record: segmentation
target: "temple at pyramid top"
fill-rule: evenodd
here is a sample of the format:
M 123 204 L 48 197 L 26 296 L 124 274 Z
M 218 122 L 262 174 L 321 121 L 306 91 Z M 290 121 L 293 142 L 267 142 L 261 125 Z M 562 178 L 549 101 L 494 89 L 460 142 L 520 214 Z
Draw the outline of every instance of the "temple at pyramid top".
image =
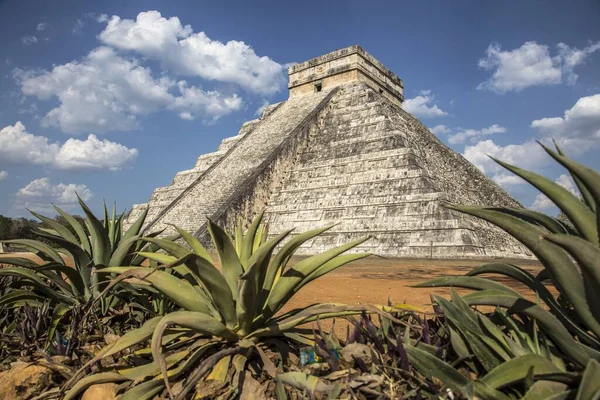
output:
M 130 226 L 140 215 L 147 213 L 144 233 L 159 231 L 163 235 L 175 234 L 174 225 L 188 231 L 208 244 L 207 217 L 231 231 L 241 219 L 245 225 L 264 210 L 270 238 L 294 228 L 291 236 L 318 227 L 333 225 L 331 229 L 305 243 L 298 251 L 302 254 L 316 254 L 358 238 L 372 238 L 352 250 L 388 256 L 441 258 L 496 257 L 532 257 L 531 253 L 508 234 L 485 222 L 445 208 L 444 202 L 519 208 L 520 204 L 461 155 L 449 148 L 415 117 L 402 109 L 403 81 L 359 46 L 351 46 L 289 67 L 289 99 L 266 107 L 259 118 L 244 123 L 237 134 L 223 140 L 216 151 L 199 156 L 191 169 L 177 172 L 170 184 L 156 188 L 147 203 L 134 205 L 125 223 Z
M 292 66 L 288 68 L 290 97 L 311 93 L 354 82 L 363 82 L 373 88 L 396 104 L 401 105 L 403 101 L 403 82 L 399 77 L 358 45 L 352 45 Z

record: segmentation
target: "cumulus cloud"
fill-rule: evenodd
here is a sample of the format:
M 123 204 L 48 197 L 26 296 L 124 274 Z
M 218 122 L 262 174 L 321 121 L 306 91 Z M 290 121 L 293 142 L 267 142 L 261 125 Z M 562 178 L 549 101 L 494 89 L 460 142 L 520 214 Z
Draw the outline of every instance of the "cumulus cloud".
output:
M 546 195 L 539 193 L 531 206 L 532 209 L 539 211 L 546 211 L 556 206 L 554 204 Z M 570 175 L 566 174 L 562 174 L 554 182 L 568 190 L 575 195 L 579 195 L 575 184 L 573 180 Z
M 36 30 L 39 31 L 45 31 L 49 26 L 50 25 L 46 22 L 41 22 L 37 24 Z
M 498 125 L 494 124 L 489 127 L 477 130 L 478 129 L 469 129 L 457 128 L 453 130 L 448 136 L 448 140 L 450 144 L 455 144 L 464 143 L 468 139 L 473 142 L 479 141 L 483 137 L 498 133 L 506 133 L 506 128 Z
M 22 43 L 26 45 L 30 45 L 34 44 L 38 42 L 38 38 L 36 36 L 32 35 L 27 35 L 21 38 Z
M 443 125 L 436 125 L 435 127 L 431 128 L 430 129 L 431 132 L 436 135 L 441 135 L 450 132 L 450 130 L 447 126 Z
M 15 196 L 15 206 L 19 209 L 26 208 L 41 212 L 46 212 L 50 210 L 50 204 L 53 203 L 62 208 L 71 208 L 77 204 L 77 194 L 85 201 L 90 200 L 93 196 L 91 191 L 85 184 L 75 184 L 71 183 L 67 184 L 62 183 L 56 184 L 52 184 L 49 178 L 44 177 L 32 181 L 22 188 L 18 190 Z
M 493 157 L 513 165 L 517 165 L 522 168 L 529 169 L 536 169 L 547 161 L 547 155 L 539 145 L 534 141 L 528 141 L 521 144 L 510 144 L 505 146 L 499 145 L 489 139 L 478 142 L 474 145 L 466 146 L 464 151 L 463 156 L 500 185 L 505 186 L 523 183 L 523 181 L 506 170 L 492 160 L 489 156 Z
M 189 88 L 184 81 L 176 82 L 166 77 L 155 79 L 150 69 L 139 65 L 138 60 L 122 58 L 111 48 L 102 46 L 92 50 L 82 61 L 75 61 L 54 67 L 51 71 L 13 70 L 13 77 L 19 84 L 23 94 L 37 97 L 40 101 L 55 98 L 59 99 L 59 106 L 48 112 L 42 120 L 43 126 L 56 126 L 69 133 L 120 131 L 132 130 L 138 127 L 138 116 L 148 115 L 163 109 L 169 109 L 192 116 L 206 116 L 213 120 L 241 108 L 241 99 L 236 95 L 226 96 L 217 92 L 206 92 L 194 86 Z M 178 89 L 180 97 L 171 92 Z
M 27 164 L 48 165 L 59 169 L 72 170 L 82 170 L 105 169 L 116 171 L 132 163 L 139 156 L 136 148 L 131 149 L 119 144 L 106 140 L 100 140 L 91 133 L 86 140 L 69 139 L 64 144 L 52 143 L 47 137 L 34 135 L 28 132 L 23 124 L 19 121 L 13 126 L 6 126 L 0 130 L 0 159 L 4 162 L 16 164 Z
M 431 118 L 444 116 L 448 115 L 448 113 L 440 109 L 437 104 L 434 104 L 435 98 L 430 90 L 420 91 L 418 96 L 404 101 L 402 106 L 404 110 L 419 117 Z
M 505 93 L 511 91 L 520 91 L 531 86 L 559 84 L 565 82 L 573 85 L 577 79 L 577 75 L 573 72 L 575 67 L 585 62 L 586 58 L 600 49 L 600 41 L 582 49 L 573 48 L 563 43 L 557 44 L 557 52 L 555 56 L 551 56 L 548 46 L 539 44 L 534 41 L 524 43 L 520 48 L 512 50 L 502 50 L 499 43 L 491 43 L 486 52 L 485 57 L 479 60 L 478 66 L 492 72 L 492 76 L 486 81 L 479 85 L 477 89 L 485 89 L 494 91 L 498 93 Z
M 579 155 L 600 147 L 600 94 L 580 98 L 573 107 L 565 111 L 563 117 L 554 117 L 535 120 L 531 123 L 531 127 L 539 131 L 538 139 L 551 145 L 551 138 L 564 150 L 571 155 Z M 533 139 L 519 144 L 499 145 L 489 139 L 473 145 L 466 146 L 463 155 L 482 171 L 490 176 L 500 184 L 506 185 L 522 183 L 522 180 L 507 173 L 487 156 L 488 154 L 501 160 L 520 167 L 531 170 L 538 170 L 549 162 L 549 158 L 540 146 Z
M 119 49 L 132 51 L 160 62 L 164 67 L 181 75 L 194 76 L 217 81 L 237 84 L 250 91 L 262 94 L 272 94 L 285 87 L 284 67 L 266 56 L 258 56 L 252 48 L 242 41 L 231 40 L 226 43 L 211 39 L 203 32 L 194 33 L 190 25 L 183 26 L 178 17 L 164 18 L 159 11 L 140 12 L 135 21 L 114 16 L 109 19 L 106 27 L 99 37 L 102 42 Z
M 2 170 L 1 172 L 0 170 L 0 181 L 5 179 L 9 176 L 8 175 L 7 171 Z
M 572 154 L 580 154 L 591 149 L 596 148 L 600 145 L 600 94 L 584 97 L 578 100 L 573 107 L 565 111 L 563 117 L 554 117 L 535 120 L 531 123 L 531 127 L 538 130 L 542 136 L 555 139 L 562 147 Z

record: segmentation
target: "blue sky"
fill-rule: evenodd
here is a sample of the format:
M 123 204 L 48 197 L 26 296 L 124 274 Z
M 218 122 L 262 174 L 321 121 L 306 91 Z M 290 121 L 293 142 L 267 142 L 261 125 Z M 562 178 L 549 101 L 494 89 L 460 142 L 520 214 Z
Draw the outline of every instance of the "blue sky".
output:
M 155 187 L 167 185 L 177 171 L 191 168 L 199 154 L 214 151 L 223 138 L 235 135 L 244 121 L 254 118 L 261 105 L 287 99 L 287 66 L 355 43 L 360 45 L 405 80 L 405 108 L 421 119 L 441 139 L 491 176 L 526 206 L 554 213 L 553 205 L 522 182 L 507 175 L 490 163 L 486 153 L 544 174 L 572 190 L 573 184 L 540 150 L 534 141 L 555 138 L 576 159 L 600 170 L 600 1 L 457 2 L 439 1 L 408 2 L 388 1 L 251 1 L 18 1 L 0 1 L 0 215 L 27 216 L 26 207 L 48 213 L 50 201 L 76 212 L 74 192 L 80 193 L 98 211 L 103 199 L 116 202 L 121 210 L 146 201 Z

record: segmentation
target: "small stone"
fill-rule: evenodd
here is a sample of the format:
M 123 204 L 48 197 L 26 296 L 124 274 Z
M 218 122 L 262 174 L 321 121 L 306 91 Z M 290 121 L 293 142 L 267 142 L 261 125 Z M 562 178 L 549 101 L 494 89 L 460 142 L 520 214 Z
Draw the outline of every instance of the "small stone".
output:
M 367 368 L 371 367 L 373 363 L 373 353 L 372 349 L 368 346 L 360 343 L 351 343 L 343 348 L 341 352 L 341 360 L 342 367 L 346 368 L 350 368 L 356 366 L 356 360 L 360 360 Z
M 81 400 L 117 400 L 117 393 L 119 385 L 112 383 L 104 383 L 102 384 L 96 384 L 89 387 L 84 393 Z
M 4 373 L 0 377 L 0 399 L 5 400 L 13 400 L 24 399 L 41 393 L 48 387 L 53 372 L 49 369 L 38 365 L 34 365 L 26 363 L 13 363 L 12 368 Z

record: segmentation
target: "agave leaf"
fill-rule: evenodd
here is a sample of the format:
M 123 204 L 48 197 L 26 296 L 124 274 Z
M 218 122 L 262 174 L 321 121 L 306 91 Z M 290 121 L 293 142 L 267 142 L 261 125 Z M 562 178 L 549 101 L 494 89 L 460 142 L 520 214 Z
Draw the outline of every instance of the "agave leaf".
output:
M 238 291 L 237 282 L 238 278 L 245 272 L 236 251 L 234 245 L 228 235 L 217 225 L 208 218 L 208 229 L 221 263 L 221 270 L 224 278 L 229 286 L 230 290 L 233 295 L 233 299 L 237 301 L 237 295 Z
M 268 319 L 277 312 L 292 296 L 301 287 L 303 280 L 329 261 L 334 259 L 341 254 L 359 245 L 369 239 L 369 237 L 359 239 L 317 255 L 304 259 L 284 273 L 274 286 L 267 300 L 265 308 L 263 312 Z
M 276 378 L 277 382 L 281 382 L 281 384 L 286 384 L 300 390 L 308 392 L 313 399 L 316 392 L 329 392 L 333 385 L 328 385 L 323 382 L 317 377 L 300 372 L 285 372 L 287 373 L 278 374 Z
M 595 283 L 594 288 L 598 291 L 595 293 L 600 293 L 600 249 L 589 242 L 581 238 L 569 235 L 548 235 L 543 238 L 563 248 L 575 259 L 582 270 L 587 276 L 584 278 L 591 278 Z
M 137 254 L 150 260 L 156 261 L 157 262 L 161 265 L 170 265 L 174 263 L 178 260 L 178 258 L 173 256 L 161 253 L 149 252 L 138 252 Z
M 86 296 L 88 288 L 86 287 L 81 275 L 77 270 L 66 265 L 54 263 L 48 263 L 34 269 L 36 270 L 53 280 L 56 284 L 66 290 L 64 291 L 74 295 Z M 60 274 L 64 274 L 68 280 L 68 284 L 72 289 L 67 289 L 67 285 L 60 276 Z M 51 276 L 44 271 L 55 271 L 56 273 Z
M 57 251 L 51 247 L 39 241 L 30 239 L 15 239 L 11 240 L 5 240 L 1 242 L 8 244 L 14 245 L 28 249 L 41 253 L 45 259 L 59 263 L 64 264 L 64 261 Z
M 271 262 L 265 275 L 261 297 L 259 304 L 264 304 L 268 295 L 273 287 L 275 281 L 275 277 L 281 274 L 287 263 L 297 249 L 305 242 L 332 228 L 335 225 L 331 225 L 308 231 L 297 235 L 292 238 L 280 249 Z
M 154 398 L 163 391 L 164 387 L 164 383 L 161 378 L 160 380 L 155 379 L 145 382 L 141 383 L 128 390 L 123 394 L 119 398 L 119 400 L 150 400 Z
M 249 333 L 255 316 L 255 303 L 257 295 L 256 290 L 256 282 L 252 279 L 253 277 L 247 272 L 252 272 L 252 269 L 248 269 L 239 279 L 239 291 L 236 304 L 236 314 L 239 327 L 239 334 L 243 337 Z
M 552 311 L 557 317 L 571 332 L 579 337 L 583 341 L 589 345 L 594 346 L 600 346 L 600 342 L 572 320 L 565 310 L 549 291 L 546 286 L 542 284 L 539 275 L 537 278 L 525 270 L 517 266 L 511 264 L 495 263 L 489 263 L 474 269 L 467 273 L 468 277 L 488 273 L 495 273 L 510 277 L 520 282 L 536 292 L 539 297 Z
M 9 292 L 0 297 L 0 307 L 7 306 L 19 302 L 28 301 L 44 303 L 45 297 L 38 295 L 34 293 L 30 290 L 25 290 L 17 289 Z
M 31 269 L 35 269 L 39 267 L 41 265 L 36 262 L 33 261 L 26 258 L 18 257 L 5 257 L 2 255 L 0 255 L 0 264 L 8 264 L 25 268 Z
M 565 394 L 568 387 L 565 383 L 540 380 L 534 383 L 527 391 L 521 400 L 547 400 L 558 394 Z
M 72 216 L 68 213 L 53 204 L 54 209 L 61 215 L 65 218 L 65 219 L 71 226 L 77 235 L 79 239 L 79 243 L 88 254 L 92 254 L 92 251 L 88 236 L 86 233 L 84 228 L 79 221 L 78 221 Z
M 303 287 L 307 284 L 332 271 L 349 263 L 368 257 L 372 255 L 371 253 L 358 253 L 354 254 L 346 254 L 340 255 L 329 261 L 319 267 L 309 275 L 303 279 L 299 285 L 295 288 L 295 292 L 299 291 Z
M 459 392 L 467 396 L 472 392 L 471 386 L 471 382 L 458 371 L 448 364 L 428 352 L 412 346 L 405 346 L 406 351 L 410 364 L 422 374 L 426 376 L 433 376 L 440 380 L 451 389 Z
M 240 250 L 239 257 L 240 262 L 245 271 L 248 267 L 248 262 L 252 254 L 254 245 L 255 238 L 259 227 L 263 218 L 264 212 L 263 210 L 254 218 L 246 233 L 243 237 Z
M 533 354 L 526 355 L 514 358 L 500 365 L 484 376 L 481 380 L 490 386 L 496 389 L 500 389 L 504 387 L 525 380 L 530 369 L 533 368 L 534 376 L 540 374 L 560 373 L 564 372 L 559 369 L 548 359 L 542 356 Z
M 552 157 L 566 168 L 571 174 L 577 178 L 586 189 L 586 191 L 594 201 L 596 211 L 600 209 L 600 174 L 585 166 L 575 162 L 566 157 L 556 153 L 540 143 L 546 152 Z M 596 233 L 598 236 L 598 230 L 600 226 L 600 213 L 596 212 L 595 216 L 596 224 Z M 598 239 L 592 242 L 594 243 L 598 243 Z
M 173 225 L 173 226 L 178 232 L 187 244 L 188 244 L 195 254 L 203 258 L 211 263 L 213 262 L 212 258 L 206 249 L 201 243 L 201 242 L 188 232 L 182 229 L 177 226 Z
M 31 210 L 27 209 L 30 213 L 53 229 L 59 235 L 65 240 L 69 241 L 71 243 L 79 246 L 80 244 L 73 234 L 64 226 L 56 221 L 50 218 L 48 218 Z
M 33 230 L 37 235 L 45 238 L 63 247 L 69 254 L 73 260 L 78 270 L 87 267 L 91 260 L 89 254 L 85 250 L 81 248 L 79 244 L 75 244 L 59 236 L 51 235 L 37 230 Z M 64 264 L 63 260 L 60 264 Z
M 72 400 L 78 397 L 79 394 L 92 385 L 113 382 L 121 382 L 129 380 L 116 372 L 103 372 L 87 376 L 78 381 L 65 395 L 64 400 Z
M 537 174 L 508 164 L 498 160 L 494 159 L 500 165 L 519 176 L 541 191 L 544 194 L 561 209 L 573 224 L 577 231 L 588 240 L 598 244 L 598 233 L 595 224 L 595 216 L 591 210 L 574 195 L 568 190 L 549 179 Z
M 138 218 L 136 220 L 124 233 L 121 240 L 125 240 L 131 237 L 135 236 L 139 236 L 141 232 L 141 230 L 146 218 L 150 207 L 146 207 L 142 212 Z
M 206 376 L 205 380 L 217 380 L 223 382 L 227 382 L 227 375 L 232 361 L 231 356 L 227 356 L 218 361 L 216 365 L 213 367 L 211 372 Z
M 48 349 L 51 343 L 54 338 L 56 329 L 61 320 L 66 314 L 68 312 L 72 309 L 72 306 L 67 305 L 63 303 L 58 303 L 53 311 L 51 322 L 48 333 L 48 337 L 46 342 L 45 349 Z
M 190 269 L 195 272 L 196 276 L 203 284 L 206 288 L 223 319 L 229 328 L 233 328 L 237 323 L 233 294 L 230 290 L 228 283 L 214 265 L 200 256 L 191 253 L 180 259 L 170 266 L 174 267 L 183 264 L 187 265 Z
M 585 369 L 577 394 L 576 400 L 597 399 L 598 393 L 600 393 L 600 364 L 594 360 L 590 360 Z
M 160 374 L 160 366 L 155 361 L 150 363 L 133 367 L 117 369 L 117 372 L 127 378 L 136 381 L 142 381 L 149 377 L 155 377 Z M 167 367 L 171 367 L 182 360 L 191 353 L 188 347 L 187 349 L 176 352 L 167 356 L 165 359 Z
M 503 292 L 492 290 L 485 290 L 466 295 L 462 298 L 470 305 L 488 305 L 504 307 L 513 312 L 524 315 L 536 320 L 540 326 L 553 340 L 561 350 L 576 362 L 581 365 L 586 365 L 591 355 L 583 349 L 581 345 L 576 342 L 568 331 L 558 320 L 555 316 L 541 307 L 525 299 Z M 600 359 L 600 353 L 596 356 Z
M 156 245 L 160 248 L 164 250 L 168 253 L 178 258 L 181 258 L 191 253 L 191 251 L 185 247 L 179 244 L 167 239 L 161 239 L 147 236 L 140 239 L 140 240 L 148 242 Z
M 210 312 L 203 297 L 201 297 L 191 284 L 185 280 L 181 279 L 161 270 L 143 267 L 107 267 L 98 271 L 98 273 L 110 273 L 127 274 L 127 276 L 134 277 L 150 283 L 156 289 L 172 300 L 181 307 L 187 310 L 203 313 L 210 315 Z
M 136 242 L 141 238 L 138 236 L 131 236 L 116 243 L 118 243 L 111 256 L 108 262 L 107 266 L 121 266 L 128 255 L 132 254 Z
M 447 207 L 461 212 L 481 218 L 498 226 L 527 246 L 538 258 L 550 273 L 553 281 L 559 290 L 571 303 L 582 320 L 591 331 L 600 337 L 600 322 L 596 320 L 589 307 L 585 293 L 585 286 L 577 268 L 568 255 L 559 247 L 542 239 L 544 231 L 515 217 L 500 213 L 494 209 L 477 207 L 457 206 L 453 205 Z
M 600 322 L 600 249 L 591 243 L 579 237 L 568 235 L 560 235 L 556 234 L 543 237 L 547 240 L 565 249 L 577 262 L 580 267 L 586 289 L 586 295 L 592 311 Z
M 17 267 L 7 267 L 3 268 L 0 268 L 0 276 L 14 276 L 25 280 L 44 294 L 58 302 L 63 302 L 73 304 L 77 303 L 76 299 L 59 293 L 53 289 L 34 272 L 28 269 Z
M 83 210 L 86 216 L 85 221 L 91 236 L 91 245 L 94 264 L 99 265 L 108 265 L 111 252 L 111 246 L 107 231 L 101 222 L 99 221 L 81 198 L 77 195 L 79 203 Z M 105 218 L 107 218 L 106 214 Z M 106 211 L 106 204 L 105 209 Z
M 489 289 L 504 290 L 512 293 L 516 295 L 521 296 L 519 292 L 510 288 L 507 286 L 489 279 L 474 277 L 466 275 L 467 276 L 450 276 L 435 278 L 428 281 L 410 286 L 419 288 L 426 287 L 458 287 L 481 290 Z
M 545 214 L 535 211 L 527 209 L 503 208 L 499 210 L 499 211 L 519 218 L 523 220 L 543 227 L 552 233 L 569 233 L 569 232 L 565 225 L 556 219 Z
M 587 187 L 573 172 L 569 171 L 570 174 L 576 184 L 579 191 L 586 205 L 595 213 L 597 212 L 595 202 L 593 197 Z M 567 158 L 566 154 L 562 150 L 553 139 L 553 144 L 554 144 L 558 154 L 563 157 Z M 546 148 L 542 143 L 542 147 Z
M 160 320 L 155 329 L 152 336 L 152 354 L 155 362 L 159 364 L 168 391 L 171 392 L 169 384 L 166 361 L 162 355 L 162 339 L 165 329 L 170 326 L 175 325 L 191 329 L 196 332 L 201 334 L 220 337 L 226 340 L 234 340 L 238 337 L 218 320 L 210 316 L 201 313 L 189 311 L 175 311 L 165 316 Z

